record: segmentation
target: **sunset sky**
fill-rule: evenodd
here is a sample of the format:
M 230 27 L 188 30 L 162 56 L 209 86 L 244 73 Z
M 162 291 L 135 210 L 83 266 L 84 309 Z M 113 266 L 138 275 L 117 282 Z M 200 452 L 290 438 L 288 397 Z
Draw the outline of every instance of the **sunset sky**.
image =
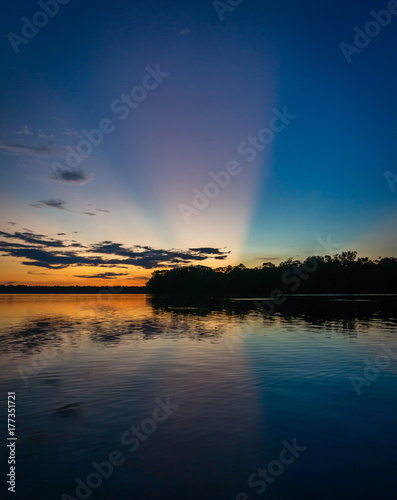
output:
M 49 19 L 35 13 L 44 11 L 38 2 L 23 0 L 16 4 L 7 0 L 1 17 L 0 152 L 1 194 L 0 241 L 0 283 L 107 285 L 143 285 L 155 269 L 191 264 L 217 267 L 242 263 L 248 266 L 347 250 L 357 250 L 362 257 L 397 256 L 397 188 L 396 133 L 397 100 L 396 87 L 397 6 L 377 35 L 365 41 L 346 58 L 340 43 L 354 44 L 355 37 L 379 11 L 395 4 L 377 0 L 320 2 L 244 0 L 237 7 L 215 7 L 212 1 L 191 2 L 150 0 L 143 2 L 116 0 L 109 2 L 66 0 L 55 8 L 52 0 L 40 3 L 53 11 Z M 32 20 L 46 25 L 35 29 Z

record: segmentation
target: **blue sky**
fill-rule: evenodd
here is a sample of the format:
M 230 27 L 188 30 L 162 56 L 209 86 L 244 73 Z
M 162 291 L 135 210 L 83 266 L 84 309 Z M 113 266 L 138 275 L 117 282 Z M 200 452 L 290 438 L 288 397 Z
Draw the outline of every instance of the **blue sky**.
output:
M 107 282 L 142 284 L 155 268 L 187 264 L 219 265 L 234 264 L 258 265 L 265 260 L 280 261 L 292 256 L 303 258 L 317 251 L 328 254 L 326 247 L 318 250 L 319 240 L 335 242 L 335 251 L 352 250 L 371 257 L 396 255 L 396 194 L 383 175 L 387 171 L 397 174 L 395 146 L 397 108 L 395 54 L 397 35 L 397 14 L 382 14 L 391 19 L 348 63 L 339 45 L 344 42 L 354 45 L 355 26 L 363 30 L 376 12 L 393 7 L 394 3 L 377 1 L 308 3 L 292 1 L 268 2 L 244 0 L 220 19 L 212 1 L 199 3 L 148 1 L 79 2 L 70 0 L 29 40 L 13 49 L 9 33 L 22 36 L 23 17 L 31 22 L 42 8 L 37 2 L 8 3 L 0 23 L 0 53 L 2 68 L 0 102 L 1 247 L 0 266 L 4 282 L 100 284 Z M 295 117 L 267 143 L 251 162 L 237 151 L 241 143 L 257 136 L 284 109 Z M 96 129 L 104 118 L 112 121 L 113 130 L 75 166 L 67 166 L 65 154 L 85 139 L 82 131 Z M 137 100 L 123 121 L 111 106 L 146 80 L 152 89 L 136 90 Z M 208 188 L 212 174 L 225 170 L 230 161 L 239 162 L 239 174 L 231 175 L 227 187 Z M 216 193 L 199 208 L 194 204 L 196 191 L 204 192 Z M 54 171 L 54 162 L 64 165 Z

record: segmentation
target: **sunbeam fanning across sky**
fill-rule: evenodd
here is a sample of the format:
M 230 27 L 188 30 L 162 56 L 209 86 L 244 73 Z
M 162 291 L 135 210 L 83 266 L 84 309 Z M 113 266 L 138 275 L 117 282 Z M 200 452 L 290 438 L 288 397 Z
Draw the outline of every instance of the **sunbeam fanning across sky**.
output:
M 396 209 L 395 134 L 395 73 L 392 50 L 396 40 L 394 7 L 382 16 L 389 22 L 377 36 L 364 34 L 360 49 L 357 31 L 377 16 L 376 4 L 347 5 L 341 1 L 313 6 L 287 1 L 276 5 L 246 0 L 233 6 L 220 2 L 190 4 L 157 0 L 141 4 L 115 0 L 111 7 L 93 2 L 58 4 L 57 13 L 41 28 L 29 23 L 40 19 L 39 4 L 23 1 L 4 17 L 1 62 L 8 74 L 2 83 L 0 130 L 1 206 L 0 272 L 4 283 L 35 284 L 101 284 L 122 279 L 140 285 L 154 270 L 190 264 L 213 266 L 238 265 L 257 266 L 265 257 L 277 262 L 291 257 L 312 255 L 319 242 L 331 237 L 338 244 L 337 251 L 352 250 L 372 258 L 397 252 L 395 236 L 384 226 Z M 92 250 L 105 241 L 123 248 L 127 255 L 114 254 L 115 246 L 109 246 L 106 260 L 95 260 Z M 134 249 L 147 247 L 165 258 L 143 262 Z M 209 253 L 192 260 L 172 253 L 188 256 L 191 248 L 212 248 L 221 254 Z M 39 234 L 42 242 L 22 242 L 14 233 Z M 60 237 L 63 247 L 48 247 L 48 239 Z M 117 272 L 115 259 L 125 258 L 123 275 Z M 47 254 L 37 258 L 44 245 Z
M 396 500 L 395 472 L 397 361 L 397 165 L 396 161 L 397 109 L 397 0 L 324 1 L 286 0 L 4 0 L 0 26 L 0 390 L 8 397 L 0 412 L 0 422 L 7 422 L 8 460 L 0 460 L 0 475 L 15 499 L 106 500 L 281 500 Z

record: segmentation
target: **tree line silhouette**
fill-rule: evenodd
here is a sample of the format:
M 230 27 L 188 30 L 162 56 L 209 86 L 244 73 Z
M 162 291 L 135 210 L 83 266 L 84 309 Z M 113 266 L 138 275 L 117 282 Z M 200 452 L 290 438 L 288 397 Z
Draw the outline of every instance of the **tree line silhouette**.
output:
M 156 295 L 189 295 L 215 297 L 277 297 L 277 294 L 316 294 L 329 293 L 333 294 L 356 293 L 392 293 L 397 294 L 397 257 L 389 257 L 372 260 L 367 257 L 357 258 L 357 252 L 349 251 L 331 256 L 312 256 L 302 261 L 289 259 L 277 265 L 265 261 L 260 267 L 248 268 L 242 264 L 215 268 L 200 265 L 180 267 L 166 270 L 155 270 L 145 286 L 108 287 L 84 286 L 52 286 L 0 285 L 0 294 L 23 294 L 58 293 L 62 294 L 119 293 L 150 293 Z
M 81 286 L 77 285 L 73 286 L 60 286 L 56 285 L 52 286 L 44 285 L 11 285 L 0 285 L 0 294 L 106 294 L 126 294 L 147 293 L 146 287 L 142 286 L 125 286 L 127 287 L 119 286 L 112 287 L 100 286 L 102 287 L 94 286 Z
M 270 262 L 264 262 L 261 267 L 249 268 L 242 265 L 213 268 L 201 265 L 181 267 L 168 270 L 155 270 L 147 283 L 148 292 L 152 294 L 199 295 L 233 297 L 268 297 L 280 294 L 365 293 L 397 293 L 397 258 L 389 257 L 372 260 L 367 257 L 357 258 L 357 251 L 348 251 L 330 256 L 315 256 L 309 257 L 303 261 L 289 259 L 277 265 Z

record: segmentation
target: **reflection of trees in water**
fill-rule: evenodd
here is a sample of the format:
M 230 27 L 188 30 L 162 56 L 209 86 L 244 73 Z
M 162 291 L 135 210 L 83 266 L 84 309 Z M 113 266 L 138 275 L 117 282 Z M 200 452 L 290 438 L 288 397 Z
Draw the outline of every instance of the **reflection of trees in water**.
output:
M 376 326 L 393 329 L 397 327 L 397 315 L 394 300 L 373 302 L 330 302 L 326 300 L 298 299 L 288 297 L 287 301 L 277 308 L 275 315 L 262 315 L 251 301 L 236 303 L 231 302 L 205 303 L 201 301 L 189 304 L 184 300 L 171 299 L 151 300 L 151 311 L 145 311 L 140 318 L 134 317 L 133 307 L 130 315 L 111 307 L 104 308 L 93 315 L 72 317 L 64 316 L 39 318 L 26 323 L 5 329 L 0 336 L 0 352 L 18 352 L 26 354 L 36 354 L 47 348 L 61 349 L 79 345 L 82 340 L 88 339 L 92 342 L 111 346 L 117 344 L 124 338 L 138 342 L 142 342 L 162 337 L 170 339 L 188 338 L 194 341 L 208 340 L 217 342 L 252 326 L 263 328 L 264 332 L 278 324 L 297 331 L 303 328 L 308 328 L 341 333 L 345 335 L 360 335 L 360 332 Z
M 361 330 L 376 326 L 381 321 L 385 326 L 389 325 L 394 329 L 397 325 L 397 317 L 396 298 L 381 298 L 365 301 L 348 299 L 339 301 L 327 298 L 299 297 L 287 297 L 285 303 L 276 307 L 277 312 L 272 315 L 262 315 L 264 323 L 270 325 L 275 322 L 281 320 L 295 328 L 307 326 L 320 328 L 349 335 L 354 335 Z M 243 317 L 256 309 L 252 301 L 246 302 L 232 302 L 228 305 L 229 313 L 233 312 Z
M 16 351 L 28 354 L 35 354 L 40 352 L 40 349 L 50 344 L 53 347 L 61 347 L 67 343 L 72 342 L 77 332 L 80 328 L 80 323 L 64 317 L 51 318 L 43 317 L 43 318 L 32 320 L 22 325 L 17 325 L 12 327 L 8 327 L 0 336 L 0 352 Z
M 225 329 L 224 320 L 218 319 L 217 324 L 212 321 L 207 321 L 205 317 L 200 316 L 169 313 L 157 313 L 151 317 L 132 319 L 118 316 L 115 311 L 106 311 L 112 314 L 100 315 L 97 318 L 90 316 L 84 320 L 75 320 L 64 317 L 56 318 L 42 318 L 31 321 L 25 324 L 7 328 L 0 336 L 0 352 L 17 352 L 29 355 L 38 354 L 44 349 L 53 348 L 62 350 L 65 346 L 77 346 L 81 340 L 88 337 L 90 341 L 110 345 L 116 345 L 123 338 L 127 336 L 132 340 L 140 342 L 161 337 L 171 337 L 176 338 L 182 336 L 197 340 L 205 338 L 219 338 Z
M 288 325 L 291 330 L 298 330 L 306 327 L 312 330 L 317 328 L 319 332 L 331 332 L 340 333 L 344 335 L 356 337 L 361 330 L 370 328 L 376 326 L 376 322 L 373 320 L 361 318 L 335 318 L 331 319 L 319 318 L 314 318 L 310 315 L 284 316 L 281 315 L 284 325 Z
M 168 313 L 160 313 L 152 317 L 128 322 L 128 325 L 124 326 L 118 330 L 119 339 L 128 334 L 128 338 L 140 342 L 161 338 L 174 339 L 183 337 L 198 341 L 206 339 L 215 339 L 220 338 L 225 329 L 225 325 L 222 326 L 223 321 L 217 323 L 213 321 L 207 323 L 203 318 L 191 315 L 187 316 Z M 106 337 L 99 335 L 92 339 L 100 341 L 107 341 Z
M 153 295 L 148 298 L 149 302 L 152 307 L 154 313 L 161 311 L 173 312 L 183 314 L 192 314 L 204 316 L 215 311 L 220 311 L 224 310 L 225 304 L 224 300 L 221 298 L 213 297 L 209 297 L 205 295 L 197 295 L 185 294 L 183 295 Z

